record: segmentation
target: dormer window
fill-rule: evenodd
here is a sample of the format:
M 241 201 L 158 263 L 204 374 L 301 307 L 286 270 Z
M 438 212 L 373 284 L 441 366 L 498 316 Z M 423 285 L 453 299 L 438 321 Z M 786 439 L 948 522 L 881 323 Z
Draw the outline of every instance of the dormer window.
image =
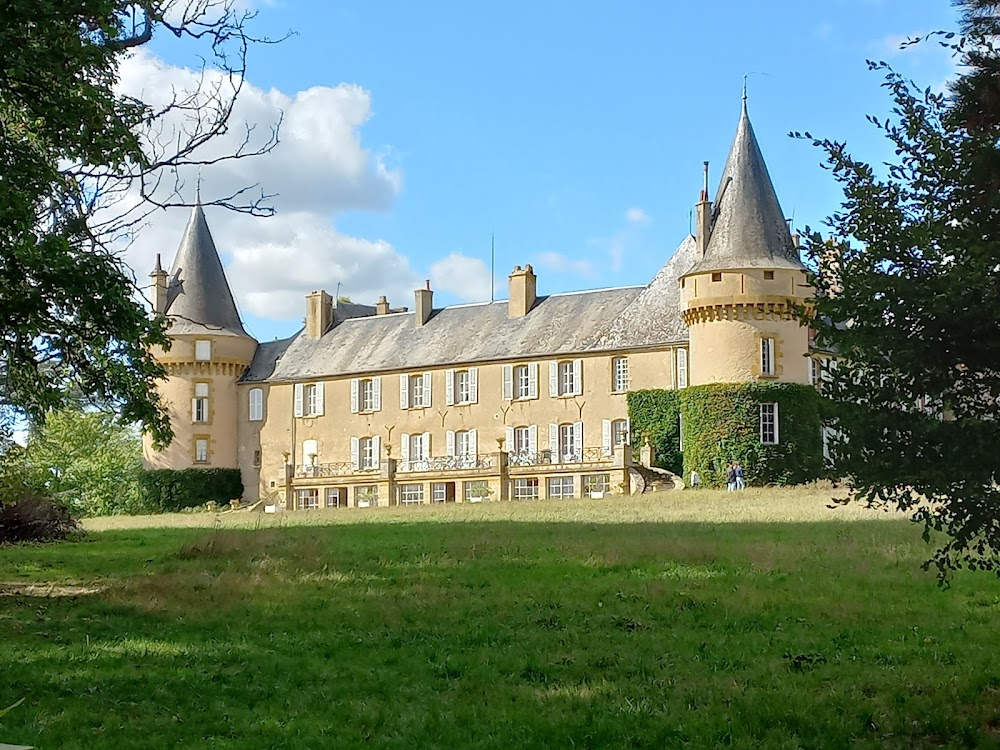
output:
M 195 360 L 201 362 L 207 362 L 211 360 L 211 356 L 212 342 L 209 340 L 195 340 Z
M 712 275 L 712 281 L 715 282 L 721 282 L 722 280 L 722 273 L 720 272 L 713 272 Z
M 774 271 L 764 271 L 764 279 L 767 280 L 773 280 L 774 278 Z

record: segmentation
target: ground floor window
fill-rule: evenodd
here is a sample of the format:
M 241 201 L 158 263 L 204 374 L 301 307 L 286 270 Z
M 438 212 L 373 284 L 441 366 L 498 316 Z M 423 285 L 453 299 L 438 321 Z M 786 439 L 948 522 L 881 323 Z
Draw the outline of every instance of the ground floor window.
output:
M 423 484 L 405 484 L 400 486 L 400 501 L 402 505 L 417 504 L 422 503 L 424 499 L 424 488 Z
M 298 509 L 315 509 L 319 507 L 319 488 L 310 488 L 308 489 L 301 489 L 297 490 L 297 505 Z
M 585 496 L 592 497 L 602 497 L 610 491 L 610 474 L 593 474 L 583 476 L 583 491 Z
M 487 499 L 492 492 L 487 481 L 481 480 L 475 480 L 471 481 L 467 481 L 463 483 L 463 498 L 465 502 L 481 502 Z
M 342 488 L 327 488 L 326 493 L 326 507 L 347 507 L 347 502 L 346 491 Z
M 777 444 L 779 440 L 778 417 L 778 403 L 760 403 L 760 440 L 761 444 Z
M 354 491 L 355 499 L 355 506 L 359 508 L 376 507 L 379 499 L 378 485 L 363 485 L 355 487 Z
M 574 496 L 574 486 L 573 477 L 553 477 L 548 479 L 547 496 L 550 498 L 570 498 Z
M 447 502 L 448 498 L 448 485 L 445 483 L 434 483 L 430 486 L 432 490 L 431 497 L 432 502 L 436 503 Z
M 539 482 L 537 478 L 518 478 L 513 480 L 512 487 L 512 499 L 517 500 L 531 500 L 538 499 Z

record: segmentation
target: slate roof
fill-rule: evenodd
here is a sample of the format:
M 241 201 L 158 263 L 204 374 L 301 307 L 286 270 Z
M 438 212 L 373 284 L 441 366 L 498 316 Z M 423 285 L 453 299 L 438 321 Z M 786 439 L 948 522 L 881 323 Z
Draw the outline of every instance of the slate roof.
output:
M 713 225 L 704 258 L 692 267 L 691 272 L 751 268 L 786 269 L 805 269 L 793 242 L 748 115 L 745 97 L 735 138 L 722 174 L 713 208 Z
M 170 334 L 189 334 L 210 333 L 214 335 L 231 335 L 248 336 L 243 327 L 214 242 L 201 206 L 194 206 L 169 275 L 166 314 L 171 320 Z

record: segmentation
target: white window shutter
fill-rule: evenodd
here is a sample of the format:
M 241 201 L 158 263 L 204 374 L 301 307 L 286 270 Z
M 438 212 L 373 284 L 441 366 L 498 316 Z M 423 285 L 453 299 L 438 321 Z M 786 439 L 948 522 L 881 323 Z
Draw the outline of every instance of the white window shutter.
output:
M 372 378 L 372 383 L 373 405 L 375 411 L 381 411 L 381 376 Z
M 557 458 L 559 454 L 559 428 L 558 424 L 551 423 L 549 433 L 550 450 L 552 451 L 553 459 Z
M 324 413 L 324 388 L 325 384 L 322 382 L 315 383 L 315 416 L 322 416 Z
M 432 372 L 423 372 L 423 398 L 422 407 L 431 407 L 432 383 Z
M 602 451 L 605 456 L 610 456 L 612 453 L 612 424 L 611 420 L 605 419 L 602 422 Z
M 298 383 L 294 385 L 294 417 L 303 417 L 303 384 Z
M 410 453 L 410 434 L 402 433 L 400 441 L 400 457 L 402 462 L 408 462 Z
M 468 432 L 468 453 L 471 458 L 476 458 L 478 454 L 478 445 L 477 430 L 473 429 Z
M 455 401 L 454 389 L 455 383 L 455 372 L 452 368 L 445 371 L 446 405 L 450 406 L 454 405 Z
M 626 432 L 625 437 L 625 443 L 631 446 L 631 430 L 630 419 L 627 418 L 625 421 L 625 428 Z
M 528 435 L 528 452 L 533 455 L 537 453 L 537 425 L 530 425 Z
M 455 432 L 449 429 L 446 433 L 446 455 L 450 458 L 455 456 Z
M 583 359 L 575 359 L 573 362 L 574 382 L 575 390 L 573 395 L 581 395 L 583 391 L 582 375 L 583 371 Z
M 380 466 L 381 446 L 381 439 L 380 435 L 374 435 L 371 439 L 374 458 L 375 466 Z
M 583 421 L 579 421 L 574 424 L 574 442 L 573 451 L 578 460 L 582 460 L 583 446 Z
M 550 372 L 549 385 L 550 396 L 555 397 L 559 396 L 558 367 L 558 362 L 552 361 L 549 368 Z
M 469 400 L 472 403 L 478 403 L 478 367 L 470 367 L 468 371 L 468 378 Z
M 538 399 L 538 364 L 534 362 L 528 364 L 528 397 L 531 399 Z
M 509 401 L 513 399 L 513 365 L 502 365 L 502 400 Z
M 351 402 L 351 413 L 359 413 L 359 379 L 355 378 L 351 380 L 351 390 L 350 394 Z
M 400 375 L 400 408 L 404 410 L 409 409 L 409 375 L 404 373 Z
M 358 437 L 351 437 L 351 443 L 350 447 L 351 451 L 351 462 L 353 470 L 357 471 L 359 469 L 360 455 L 360 441 Z
M 511 453 L 515 451 L 515 432 L 513 427 L 509 426 L 506 427 L 505 444 L 506 452 Z
M 422 445 L 423 457 L 425 460 L 431 458 L 431 432 L 425 432 L 422 436 Z
M 198 421 L 197 408 L 198 398 L 192 398 L 192 422 Z

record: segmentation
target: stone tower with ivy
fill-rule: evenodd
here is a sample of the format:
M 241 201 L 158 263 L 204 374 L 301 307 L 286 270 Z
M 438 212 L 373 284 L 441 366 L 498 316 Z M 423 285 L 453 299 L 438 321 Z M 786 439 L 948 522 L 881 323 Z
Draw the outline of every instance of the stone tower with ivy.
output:
M 173 442 L 163 450 L 155 450 L 148 435 L 144 438 L 144 463 L 148 469 L 238 468 L 240 402 L 235 385 L 253 359 L 258 344 L 244 329 L 202 208 L 197 205 L 192 211 L 169 275 L 160 265 L 159 257 L 151 275 L 154 313 L 165 315 L 169 322 L 170 349 L 155 348 L 152 355 L 167 369 L 167 378 L 157 385 L 167 408 L 174 433 Z

